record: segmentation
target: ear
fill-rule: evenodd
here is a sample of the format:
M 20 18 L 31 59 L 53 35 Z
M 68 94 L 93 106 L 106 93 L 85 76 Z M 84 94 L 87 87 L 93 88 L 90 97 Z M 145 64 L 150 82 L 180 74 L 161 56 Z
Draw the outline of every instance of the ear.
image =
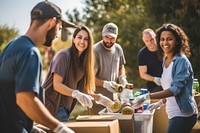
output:
M 74 37 L 72 37 L 72 41 L 74 44 Z
M 49 24 L 49 29 L 50 29 L 56 25 L 56 17 L 54 17 L 49 20 L 50 21 Z

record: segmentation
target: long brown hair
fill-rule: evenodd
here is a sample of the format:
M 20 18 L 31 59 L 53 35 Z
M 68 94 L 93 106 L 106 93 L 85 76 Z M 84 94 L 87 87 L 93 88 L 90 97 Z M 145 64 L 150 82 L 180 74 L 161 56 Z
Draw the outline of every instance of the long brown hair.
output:
M 174 56 L 175 54 L 180 55 L 182 53 L 183 53 L 189 58 L 191 55 L 190 50 L 189 39 L 183 30 L 177 26 L 173 24 L 169 23 L 167 24 L 163 24 L 163 26 L 162 26 L 156 30 L 156 35 L 158 36 L 156 36 L 158 47 L 158 53 L 161 58 L 165 57 L 164 56 L 164 53 L 161 47 L 160 46 L 160 36 L 163 31 L 168 31 L 172 32 L 172 33 L 176 39 L 177 43 L 177 45 L 175 47 Z
M 77 71 L 78 67 L 83 66 L 84 73 L 85 87 L 86 91 L 91 94 L 92 93 L 95 91 L 95 82 L 94 65 L 94 59 L 93 46 L 94 42 L 92 33 L 91 33 L 90 29 L 85 26 L 80 26 L 74 31 L 73 38 L 75 38 L 78 33 L 82 30 L 86 31 L 88 34 L 88 46 L 84 52 L 82 53 L 80 57 L 78 57 L 78 51 L 75 46 L 75 45 L 72 40 L 71 52 L 72 58 L 72 64 L 74 68 L 74 74 L 76 79 L 77 77 Z

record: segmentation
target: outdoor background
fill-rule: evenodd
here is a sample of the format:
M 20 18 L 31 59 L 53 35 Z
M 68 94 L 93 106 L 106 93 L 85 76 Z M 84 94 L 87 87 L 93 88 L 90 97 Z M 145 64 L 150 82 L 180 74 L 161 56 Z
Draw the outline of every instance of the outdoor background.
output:
M 163 24 L 166 23 L 173 23 L 177 25 L 183 29 L 188 36 L 190 40 L 192 56 L 191 56 L 190 60 L 192 64 L 195 78 L 200 79 L 200 9 L 200 0 L 53 0 L 51 1 L 60 6 L 63 11 L 63 17 L 79 25 L 86 25 L 92 30 L 95 42 L 101 41 L 102 37 L 101 35 L 103 26 L 108 22 L 112 22 L 118 25 L 119 29 L 119 35 L 117 39 L 117 43 L 121 44 L 123 48 L 127 64 L 125 65 L 127 74 L 128 82 L 133 83 L 135 88 L 145 88 L 145 82 L 139 77 L 137 63 L 137 56 L 139 49 L 145 46 L 141 39 L 141 32 L 146 28 L 151 28 L 155 30 Z M 1 0 L 0 11 L 0 53 L 10 40 L 21 35 L 25 33 L 28 28 L 30 21 L 30 11 L 35 4 L 41 0 L 18 0 L 20 1 L 12 0 Z M 54 41 L 53 49 L 56 52 L 63 48 L 69 47 L 71 43 L 71 35 L 66 42 L 61 42 L 60 37 Z M 39 47 L 42 54 L 44 63 L 44 75 L 47 67 L 45 56 L 46 47 Z M 69 36 L 73 31 L 75 29 L 69 29 Z M 86 109 L 84 108 L 80 108 L 84 110 L 83 113 Z M 13 21 L 17 23 L 12 24 Z
M 144 46 L 144 44 L 141 39 L 141 32 L 146 28 L 151 28 L 155 30 L 159 27 L 164 23 L 173 23 L 181 27 L 186 33 L 189 37 L 191 46 L 192 57 L 190 58 L 194 71 L 194 76 L 200 80 L 200 59 L 199 61 L 200 55 L 200 0 L 73 0 L 73 2 L 70 0 L 53 0 L 51 1 L 62 7 L 63 13 L 63 17 L 77 24 L 89 26 L 88 27 L 92 30 L 95 42 L 100 41 L 102 37 L 101 34 L 103 26 L 108 22 L 112 22 L 117 24 L 119 28 L 119 35 L 117 41 L 123 47 L 125 56 L 127 63 L 125 67 L 127 72 L 128 81 L 134 84 L 135 87 L 138 88 L 145 87 L 144 81 L 140 79 L 138 72 L 137 61 L 137 55 L 140 48 Z M 24 34 L 26 30 L 20 30 L 17 28 L 23 26 L 27 29 L 29 24 L 26 23 L 27 20 L 30 21 L 30 11 L 35 4 L 41 0 L 29 0 L 31 1 L 23 0 L 19 1 L 11 0 L 15 3 L 10 2 L 6 0 L 1 0 L 0 31 L 0 51 L 4 48 L 11 39 L 20 35 Z M 61 42 L 59 38 L 54 41 L 53 49 L 57 52 L 59 50 L 65 47 L 69 47 L 71 43 L 71 37 L 69 36 L 67 42 Z M 10 26 L 11 20 L 17 20 L 21 23 L 16 23 Z M 42 46 L 40 49 L 43 56 L 45 52 L 46 48 Z M 19 17 L 24 13 L 26 13 L 24 20 Z M 7 12 L 13 12 L 8 15 L 10 16 L 5 16 Z M 74 31 L 73 29 L 69 29 L 69 33 Z M 17 9 L 20 7 L 20 9 L 15 11 L 15 5 Z M 44 70 L 46 67 L 44 63 Z M 17 2 L 19 4 L 14 4 Z M 7 20 L 8 22 L 4 21 Z

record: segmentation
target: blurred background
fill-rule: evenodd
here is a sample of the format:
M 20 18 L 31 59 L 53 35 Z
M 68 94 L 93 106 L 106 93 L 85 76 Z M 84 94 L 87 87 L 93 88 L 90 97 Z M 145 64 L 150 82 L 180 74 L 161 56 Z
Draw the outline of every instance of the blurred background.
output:
M 123 48 L 127 64 L 125 65 L 127 73 L 127 77 L 129 82 L 134 84 L 135 88 L 142 88 L 145 86 L 145 82 L 140 79 L 138 71 L 137 62 L 137 55 L 140 48 L 144 46 L 144 44 L 141 39 L 141 32 L 146 28 L 151 28 L 155 30 L 159 27 L 164 23 L 173 23 L 177 25 L 183 29 L 189 37 L 191 46 L 192 54 L 190 60 L 192 64 L 195 78 L 200 79 L 200 60 L 197 58 L 200 58 L 200 1 L 198 0 L 151 0 L 72 0 L 49 0 L 60 6 L 63 12 L 63 17 L 77 24 L 82 25 L 86 25 L 92 30 L 95 42 L 100 41 L 102 37 L 101 34 L 103 26 L 108 22 L 112 22 L 117 24 L 119 28 L 119 35 L 117 41 Z M 30 11 L 34 5 L 41 0 L 22 0 L 18 1 L 12 0 L 1 0 L 0 9 L 0 52 L 10 40 L 21 35 L 25 33 L 28 28 L 30 20 Z M 43 57 L 44 67 L 44 71 L 48 66 L 48 62 L 46 58 L 52 58 L 53 56 L 48 57 L 49 51 L 51 51 L 52 56 L 59 50 L 66 47 L 69 47 L 71 43 L 71 35 L 66 42 L 62 42 L 59 37 L 55 40 L 52 49 L 48 49 L 45 47 L 40 47 L 41 52 Z M 69 29 L 69 35 L 73 34 L 73 29 Z

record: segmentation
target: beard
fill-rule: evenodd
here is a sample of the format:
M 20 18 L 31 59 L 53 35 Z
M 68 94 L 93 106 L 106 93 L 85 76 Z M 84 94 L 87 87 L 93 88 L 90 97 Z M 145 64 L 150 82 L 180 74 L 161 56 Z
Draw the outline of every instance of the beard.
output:
M 56 31 L 56 25 L 53 27 L 47 32 L 46 39 L 45 43 L 42 45 L 49 47 L 52 45 L 52 41 L 55 39 Z
M 115 44 L 111 42 L 110 43 L 103 41 L 103 45 L 107 48 L 109 49 L 110 48 Z

